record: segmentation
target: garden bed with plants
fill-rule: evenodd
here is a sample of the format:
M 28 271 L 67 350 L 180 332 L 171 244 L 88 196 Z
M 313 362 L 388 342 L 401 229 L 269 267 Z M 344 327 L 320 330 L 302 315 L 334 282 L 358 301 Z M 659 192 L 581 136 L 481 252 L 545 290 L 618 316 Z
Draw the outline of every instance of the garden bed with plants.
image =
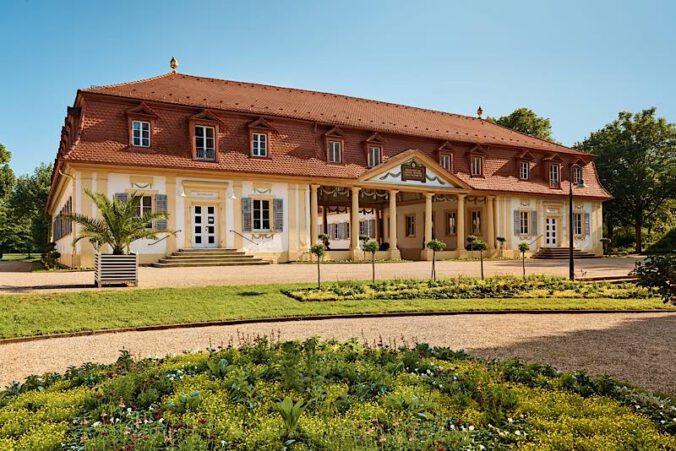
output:
M 502 449 L 515 447 L 533 449 L 675 449 L 676 443 L 675 401 L 621 384 L 607 377 L 592 377 L 580 372 L 560 372 L 547 365 L 525 364 L 516 360 L 486 361 L 444 348 L 433 348 L 423 344 L 395 349 L 379 344 L 325 342 L 312 339 L 300 343 L 259 340 L 205 353 L 135 361 L 125 352 L 114 365 L 87 364 L 70 370 L 64 375 L 48 374 L 13 385 L 0 394 L 0 448 L 5 449 L 292 449 Z
M 408 280 L 392 280 L 371 282 L 355 281 L 328 283 L 319 288 L 299 288 L 282 291 L 287 295 L 299 301 L 383 300 L 396 300 L 421 298 L 432 299 L 484 299 L 488 298 L 561 299 L 646 299 L 657 297 L 657 293 L 649 288 L 640 287 L 631 282 L 619 283 L 600 282 L 582 283 L 559 277 L 541 276 L 530 276 L 524 279 L 512 276 L 499 276 L 483 279 L 465 277 L 431 280 L 412 279 Z

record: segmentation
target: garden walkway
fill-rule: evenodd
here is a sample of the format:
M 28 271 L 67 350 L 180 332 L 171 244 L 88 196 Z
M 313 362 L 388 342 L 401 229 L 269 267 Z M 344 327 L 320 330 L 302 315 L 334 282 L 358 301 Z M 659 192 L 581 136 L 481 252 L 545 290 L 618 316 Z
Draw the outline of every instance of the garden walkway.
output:
M 69 366 L 90 362 L 113 363 L 122 348 L 130 351 L 135 357 L 158 356 L 190 350 L 199 350 L 239 342 L 242 336 L 271 335 L 284 339 L 298 339 L 314 336 L 344 340 L 354 337 L 373 342 L 397 343 L 418 341 L 460 349 L 486 358 L 515 356 L 532 361 L 545 362 L 564 370 L 586 370 L 592 374 L 606 373 L 641 387 L 676 394 L 673 370 L 676 366 L 676 313 L 664 313 L 558 314 L 522 314 L 434 316 L 313 320 L 120 333 L 49 339 L 0 345 L 0 386 L 36 373 L 51 371 L 63 372 Z
M 312 264 L 280 264 L 265 266 L 169 268 L 141 267 L 139 275 L 139 287 L 143 288 L 282 283 L 316 282 L 316 267 Z M 16 267 L 8 262 L 0 262 L 0 293 L 40 291 L 51 291 L 92 289 L 94 276 L 92 271 L 78 272 L 16 272 Z M 637 257 L 588 259 L 575 261 L 577 277 L 618 276 L 627 275 L 634 265 Z M 428 278 L 430 273 L 430 262 L 404 262 L 400 263 L 381 263 L 376 265 L 376 274 L 378 279 L 409 278 Z M 323 264 L 322 275 L 324 281 L 349 280 L 371 279 L 371 266 L 367 263 L 347 263 L 343 264 Z M 478 261 L 440 261 L 437 268 L 439 277 L 450 277 L 460 275 L 479 276 L 480 268 Z M 526 260 L 527 273 L 568 276 L 568 262 L 565 260 Z M 517 260 L 494 260 L 485 262 L 485 275 L 521 275 L 521 262 Z

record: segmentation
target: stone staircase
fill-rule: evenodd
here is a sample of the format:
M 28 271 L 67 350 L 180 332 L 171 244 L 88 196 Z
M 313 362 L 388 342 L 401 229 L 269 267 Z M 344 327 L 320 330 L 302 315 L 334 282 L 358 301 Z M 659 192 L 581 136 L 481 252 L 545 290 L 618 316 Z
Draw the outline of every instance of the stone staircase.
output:
M 569 247 L 562 247 L 560 248 L 541 248 L 533 254 L 531 258 L 538 259 L 569 259 Z M 578 249 L 573 250 L 575 260 L 576 259 L 589 258 L 593 258 L 597 257 L 594 254 L 584 251 Z
M 153 263 L 152 266 L 157 268 L 180 267 L 219 266 L 265 265 L 270 265 L 270 261 L 260 259 L 241 251 L 235 249 L 221 248 L 215 248 L 211 249 L 183 249 L 175 252 L 171 255 L 161 259 L 157 263 Z

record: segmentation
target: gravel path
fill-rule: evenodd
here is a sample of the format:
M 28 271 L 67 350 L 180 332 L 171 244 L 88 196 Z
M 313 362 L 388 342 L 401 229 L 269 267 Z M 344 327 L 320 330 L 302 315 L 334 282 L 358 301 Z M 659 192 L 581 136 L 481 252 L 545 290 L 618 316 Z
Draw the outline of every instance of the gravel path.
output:
M 420 341 L 462 349 L 487 358 L 516 356 L 529 360 L 549 363 L 562 370 L 586 370 L 593 374 L 606 373 L 641 387 L 676 394 L 676 383 L 673 378 L 673 370 L 676 366 L 676 313 L 651 313 L 641 314 L 613 313 L 609 314 L 525 314 L 471 315 L 379 318 L 316 320 L 123 333 L 53 339 L 0 345 L 0 387 L 33 374 L 49 371 L 63 372 L 69 366 L 91 361 L 109 363 L 116 359 L 121 349 L 129 350 L 135 357 L 160 356 L 204 349 L 238 342 L 238 336 L 279 335 L 283 339 L 297 339 L 314 336 L 344 340 L 354 337 L 364 339 L 402 342 L 402 337 L 409 342 Z
M 139 273 L 139 288 L 187 287 L 196 286 L 312 282 L 316 281 L 316 267 L 311 264 L 280 264 L 267 266 L 173 268 L 141 267 Z M 79 272 L 56 272 L 44 273 L 16 272 L 16 266 L 8 262 L 0 262 L 0 293 L 9 293 L 86 290 L 92 290 L 94 275 L 92 271 Z M 583 259 L 576 261 L 577 275 L 586 277 L 627 275 L 634 265 L 636 257 L 615 258 Z M 430 262 L 376 263 L 376 276 L 381 279 L 406 278 L 428 278 L 430 273 Z M 325 264 L 322 268 L 322 276 L 325 281 L 348 280 L 367 280 L 371 278 L 371 268 L 369 264 L 349 264 Z M 437 273 L 442 277 L 465 275 L 479 276 L 480 271 L 479 261 L 462 261 L 452 260 L 437 262 Z M 568 262 L 565 260 L 527 260 L 527 273 L 568 276 Z M 521 262 L 517 260 L 494 260 L 485 262 L 486 275 L 521 275 Z

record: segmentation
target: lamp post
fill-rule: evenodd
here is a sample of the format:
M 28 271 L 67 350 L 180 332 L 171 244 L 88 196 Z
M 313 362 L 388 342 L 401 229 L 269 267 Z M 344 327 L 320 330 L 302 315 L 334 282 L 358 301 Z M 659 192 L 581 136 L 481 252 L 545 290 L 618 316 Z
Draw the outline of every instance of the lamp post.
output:
M 568 229 L 569 233 L 569 280 L 575 280 L 574 257 L 574 231 L 573 202 L 573 187 L 574 181 L 576 186 L 580 187 L 584 185 L 581 174 L 577 180 L 574 180 L 574 170 L 577 166 L 575 165 L 571 165 L 569 173 L 569 225 Z

